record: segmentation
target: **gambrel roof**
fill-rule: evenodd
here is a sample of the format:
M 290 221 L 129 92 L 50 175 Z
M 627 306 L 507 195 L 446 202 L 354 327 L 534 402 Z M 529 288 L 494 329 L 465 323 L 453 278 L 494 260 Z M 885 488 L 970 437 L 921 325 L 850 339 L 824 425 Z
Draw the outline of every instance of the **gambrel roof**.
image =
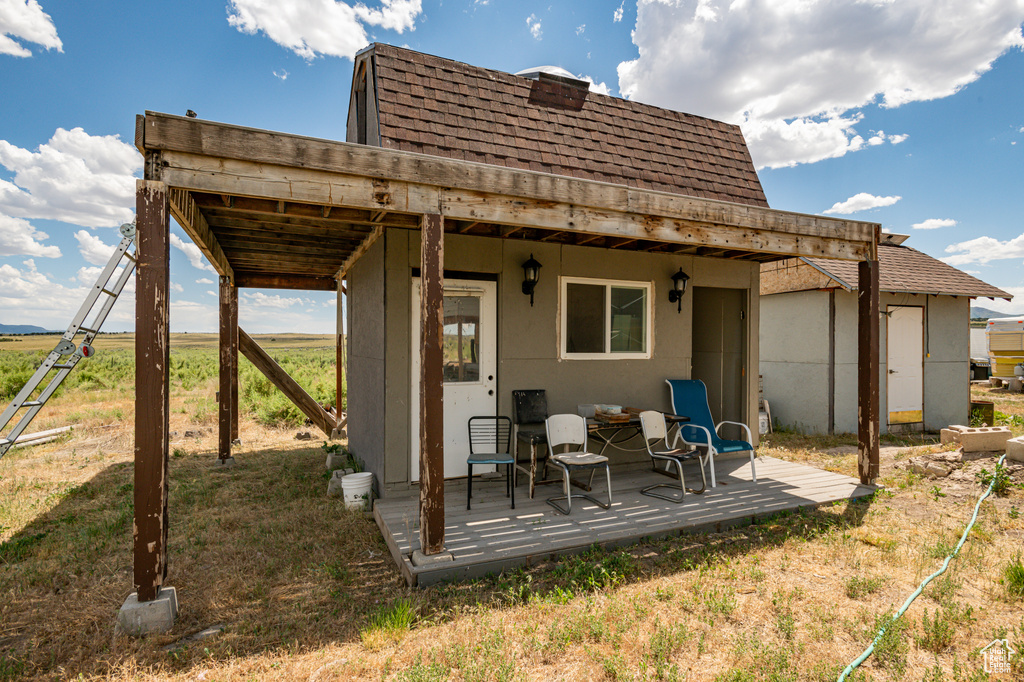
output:
M 363 86 L 376 97 L 367 97 L 369 132 L 362 140 L 353 137 L 355 109 L 349 109 L 349 139 L 387 148 L 608 182 L 627 186 L 765 207 L 767 202 L 740 129 L 734 125 L 589 91 L 586 83 L 543 73 L 533 79 L 377 43 L 357 55 L 353 95 Z

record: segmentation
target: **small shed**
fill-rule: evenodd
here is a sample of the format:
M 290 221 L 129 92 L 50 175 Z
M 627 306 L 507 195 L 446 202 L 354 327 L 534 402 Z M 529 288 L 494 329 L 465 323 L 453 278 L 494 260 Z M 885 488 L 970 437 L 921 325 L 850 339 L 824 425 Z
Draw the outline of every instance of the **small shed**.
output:
M 880 423 L 883 432 L 912 429 L 937 430 L 951 424 L 966 423 L 969 411 L 969 324 L 971 299 L 979 297 L 1011 299 L 1012 295 L 904 244 L 909 236 L 885 233 L 879 244 L 880 329 L 879 340 Z M 773 419 L 786 426 L 814 434 L 855 432 L 857 428 L 857 268 L 833 259 L 798 257 L 763 265 L 761 275 L 760 369 L 765 400 L 770 404 Z

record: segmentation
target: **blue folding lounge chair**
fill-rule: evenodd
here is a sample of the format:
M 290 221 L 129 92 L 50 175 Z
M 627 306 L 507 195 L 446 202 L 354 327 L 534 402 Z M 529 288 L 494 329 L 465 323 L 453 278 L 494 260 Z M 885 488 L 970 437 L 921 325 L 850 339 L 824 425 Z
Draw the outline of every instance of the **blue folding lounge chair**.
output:
M 739 422 L 723 421 L 716 425 L 712 417 L 708 401 L 706 384 L 699 380 L 666 380 L 671 390 L 672 405 L 675 414 L 688 417 L 690 422 L 680 425 L 680 432 L 684 443 L 706 448 L 704 463 L 709 465 L 711 476 L 711 487 L 717 487 L 713 457 L 718 454 L 750 451 L 752 480 L 756 483 L 755 456 L 750 429 L 747 425 Z M 748 441 L 722 439 L 717 431 L 724 424 L 731 424 L 739 426 L 745 431 Z

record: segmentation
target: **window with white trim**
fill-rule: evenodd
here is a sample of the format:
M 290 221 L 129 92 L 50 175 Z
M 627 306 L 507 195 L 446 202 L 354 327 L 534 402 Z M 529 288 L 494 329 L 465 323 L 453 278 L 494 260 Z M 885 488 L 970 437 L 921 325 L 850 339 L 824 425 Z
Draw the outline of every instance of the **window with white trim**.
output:
M 651 283 L 570 277 L 562 277 L 560 296 L 560 358 L 567 359 L 646 359 L 651 358 Z

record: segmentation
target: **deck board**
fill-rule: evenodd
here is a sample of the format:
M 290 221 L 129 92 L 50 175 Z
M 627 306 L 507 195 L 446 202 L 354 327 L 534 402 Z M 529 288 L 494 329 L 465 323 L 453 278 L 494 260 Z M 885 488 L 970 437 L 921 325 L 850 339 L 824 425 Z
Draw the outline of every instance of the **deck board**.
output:
M 652 536 L 723 529 L 759 516 L 871 495 L 877 489 L 843 475 L 765 456 L 756 462 L 758 483 L 751 481 L 749 458 L 720 459 L 716 461 L 717 487 L 699 495 L 688 494 L 679 505 L 639 494 L 639 489 L 658 481 L 670 482 L 643 467 L 612 471 L 612 508 L 607 511 L 589 502 L 574 500 L 572 515 L 564 516 L 545 503 L 557 488 L 539 488 L 534 499 L 529 499 L 526 486 L 517 487 L 517 509 L 511 510 L 502 480 L 474 485 L 473 510 L 465 510 L 466 489 L 463 481 L 446 482 L 445 546 L 455 560 L 427 567 L 414 567 L 408 557 L 419 547 L 417 499 L 377 500 L 373 512 L 393 557 L 409 584 L 427 585 L 446 580 L 471 578 L 544 560 L 552 556 L 582 551 L 596 543 L 622 547 Z M 696 463 L 688 464 L 685 472 L 689 486 L 700 478 Z M 594 480 L 596 497 L 603 499 L 605 482 Z

